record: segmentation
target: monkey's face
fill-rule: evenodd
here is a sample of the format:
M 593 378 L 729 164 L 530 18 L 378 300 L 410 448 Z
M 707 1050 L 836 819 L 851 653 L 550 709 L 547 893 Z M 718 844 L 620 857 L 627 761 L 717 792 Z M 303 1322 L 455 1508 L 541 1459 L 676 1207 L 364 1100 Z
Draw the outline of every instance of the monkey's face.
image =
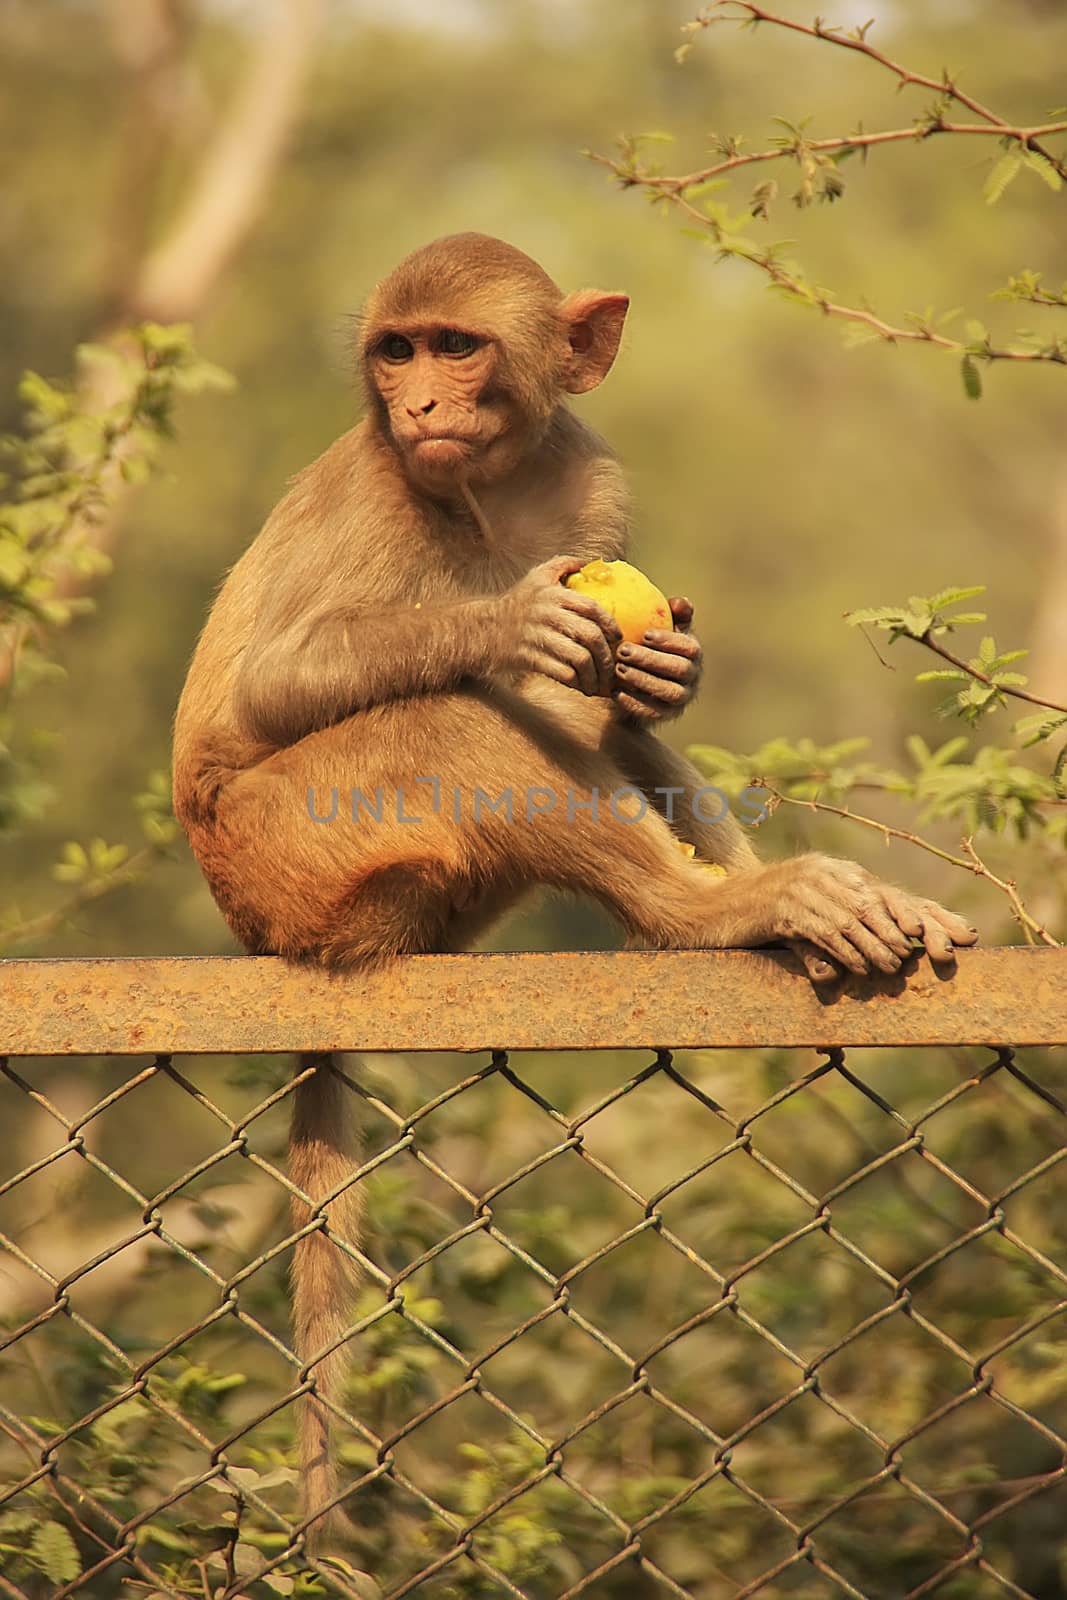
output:
M 386 415 L 390 435 L 411 478 L 431 490 L 447 489 L 461 479 L 484 483 L 502 477 L 513 468 L 525 448 L 517 411 L 504 386 L 496 381 L 498 363 L 495 341 L 485 334 L 449 326 L 408 324 L 385 329 L 368 352 L 369 377 Z

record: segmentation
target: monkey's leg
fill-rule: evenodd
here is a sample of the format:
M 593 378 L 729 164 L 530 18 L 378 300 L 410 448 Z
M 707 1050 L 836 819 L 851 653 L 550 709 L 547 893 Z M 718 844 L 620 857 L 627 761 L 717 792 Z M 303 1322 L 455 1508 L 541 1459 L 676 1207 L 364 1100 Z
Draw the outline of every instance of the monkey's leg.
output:
M 388 704 L 308 737 L 233 780 L 219 801 L 218 826 L 225 830 L 228 909 L 243 882 L 242 915 L 264 930 L 264 949 L 341 967 L 442 948 L 457 912 L 490 896 L 507 896 L 538 884 L 594 895 L 615 914 L 633 940 L 657 946 L 712 946 L 760 943 L 777 936 L 773 897 L 753 892 L 758 881 L 777 879 L 783 869 L 746 864 L 728 880 L 715 879 L 680 854 L 670 828 L 607 750 L 572 736 L 544 709 L 495 695 L 459 694 Z M 211 879 L 210 846 L 200 860 Z
M 560 689 L 579 709 L 574 737 L 556 708 L 500 693 L 472 691 L 384 704 L 305 738 L 230 781 L 219 800 L 216 826 L 221 841 L 196 850 L 210 882 L 215 848 L 227 872 L 227 906 L 262 930 L 264 950 L 339 966 L 366 964 L 400 954 L 440 949 L 457 911 L 494 895 L 541 884 L 595 896 L 613 912 L 634 941 L 660 947 L 747 947 L 779 939 L 806 939 L 854 971 L 895 971 L 910 952 L 909 936 L 921 935 L 935 960 L 975 937 L 959 918 L 879 881 L 854 864 L 812 854 L 766 865 L 756 862 L 734 822 L 717 824 L 700 844 L 733 867 L 723 879 L 681 856 L 670 828 L 613 755 L 613 733 L 595 720 L 596 702 Z M 690 768 L 673 757 L 667 767 L 691 785 Z
M 729 807 L 726 797 L 710 785 L 686 758 L 678 754 L 652 733 L 617 722 L 606 730 L 606 747 L 613 759 L 671 824 L 677 836 L 696 846 L 701 859 L 723 866 L 729 872 L 755 868 L 759 863 L 755 852 Z
M 723 866 L 728 873 L 758 867 L 759 860 L 742 827 L 730 811 L 727 796 L 705 782 L 698 770 L 684 757 L 672 750 L 650 731 L 615 721 L 606 734 L 606 743 L 620 765 L 670 823 L 677 836 L 695 846 L 700 860 Z M 809 976 L 815 983 L 824 983 L 839 975 L 840 969 L 803 938 L 786 941 L 802 961 Z

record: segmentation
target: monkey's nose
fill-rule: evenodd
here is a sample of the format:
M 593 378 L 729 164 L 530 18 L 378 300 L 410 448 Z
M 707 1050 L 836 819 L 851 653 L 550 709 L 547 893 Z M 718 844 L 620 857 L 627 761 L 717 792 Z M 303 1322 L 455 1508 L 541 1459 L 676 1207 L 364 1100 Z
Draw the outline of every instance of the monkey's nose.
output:
M 409 416 L 415 419 L 421 416 L 428 415 L 435 408 L 437 404 L 436 400 L 431 399 L 423 404 L 415 407 L 410 406 L 406 407 Z

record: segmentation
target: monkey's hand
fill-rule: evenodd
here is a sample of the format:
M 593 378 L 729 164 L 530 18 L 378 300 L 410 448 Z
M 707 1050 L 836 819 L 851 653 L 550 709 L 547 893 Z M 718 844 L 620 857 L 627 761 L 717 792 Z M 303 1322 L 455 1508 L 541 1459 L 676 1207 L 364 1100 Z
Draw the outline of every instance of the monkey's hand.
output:
M 644 723 L 664 720 L 679 715 L 696 693 L 703 665 L 703 653 L 699 642 L 688 630 L 693 614 L 692 604 L 686 598 L 677 597 L 668 600 L 676 630 L 652 629 L 645 633 L 643 645 L 624 643 L 618 648 L 613 697 L 616 706 L 632 720 Z
M 612 691 L 614 671 L 614 649 L 622 634 L 610 614 L 590 597 L 563 586 L 561 579 L 582 568 L 585 558 L 559 556 L 536 566 L 503 597 L 510 614 L 509 666 L 517 672 L 538 672 L 590 696 L 606 696 Z
M 919 942 L 934 962 L 947 963 L 955 959 L 955 947 L 975 945 L 979 933 L 960 917 L 935 903 L 883 882 L 858 864 L 817 854 L 810 854 L 769 866 L 761 893 L 768 896 L 775 937 L 788 941 L 803 960 L 809 976 L 818 983 L 838 975 L 827 956 L 848 971 L 862 974 L 872 971 L 896 973 Z

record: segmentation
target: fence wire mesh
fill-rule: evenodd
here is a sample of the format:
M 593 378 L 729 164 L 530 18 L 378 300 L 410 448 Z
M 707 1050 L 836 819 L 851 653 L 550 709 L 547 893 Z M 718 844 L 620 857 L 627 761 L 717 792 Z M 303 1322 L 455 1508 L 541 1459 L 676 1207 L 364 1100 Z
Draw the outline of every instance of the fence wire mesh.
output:
M 1067 1208 L 1063 1204 L 1065 1082 L 1062 1052 L 1001 1049 L 742 1051 L 611 1053 L 337 1058 L 364 1134 L 356 1181 L 369 1195 L 364 1241 L 337 1240 L 359 1268 L 347 1338 L 352 1374 L 335 1424 L 351 1531 L 333 1559 L 306 1555 L 292 1451 L 294 1404 L 312 1385 L 289 1345 L 285 1271 L 293 1246 L 283 1154 L 292 1069 L 280 1057 L 2 1061 L 0 1236 L 7 1254 L 0 1284 L 0 1593 L 9 1597 L 238 1596 L 615 1597 L 813 1597 L 1055 1600 L 1067 1592 Z

